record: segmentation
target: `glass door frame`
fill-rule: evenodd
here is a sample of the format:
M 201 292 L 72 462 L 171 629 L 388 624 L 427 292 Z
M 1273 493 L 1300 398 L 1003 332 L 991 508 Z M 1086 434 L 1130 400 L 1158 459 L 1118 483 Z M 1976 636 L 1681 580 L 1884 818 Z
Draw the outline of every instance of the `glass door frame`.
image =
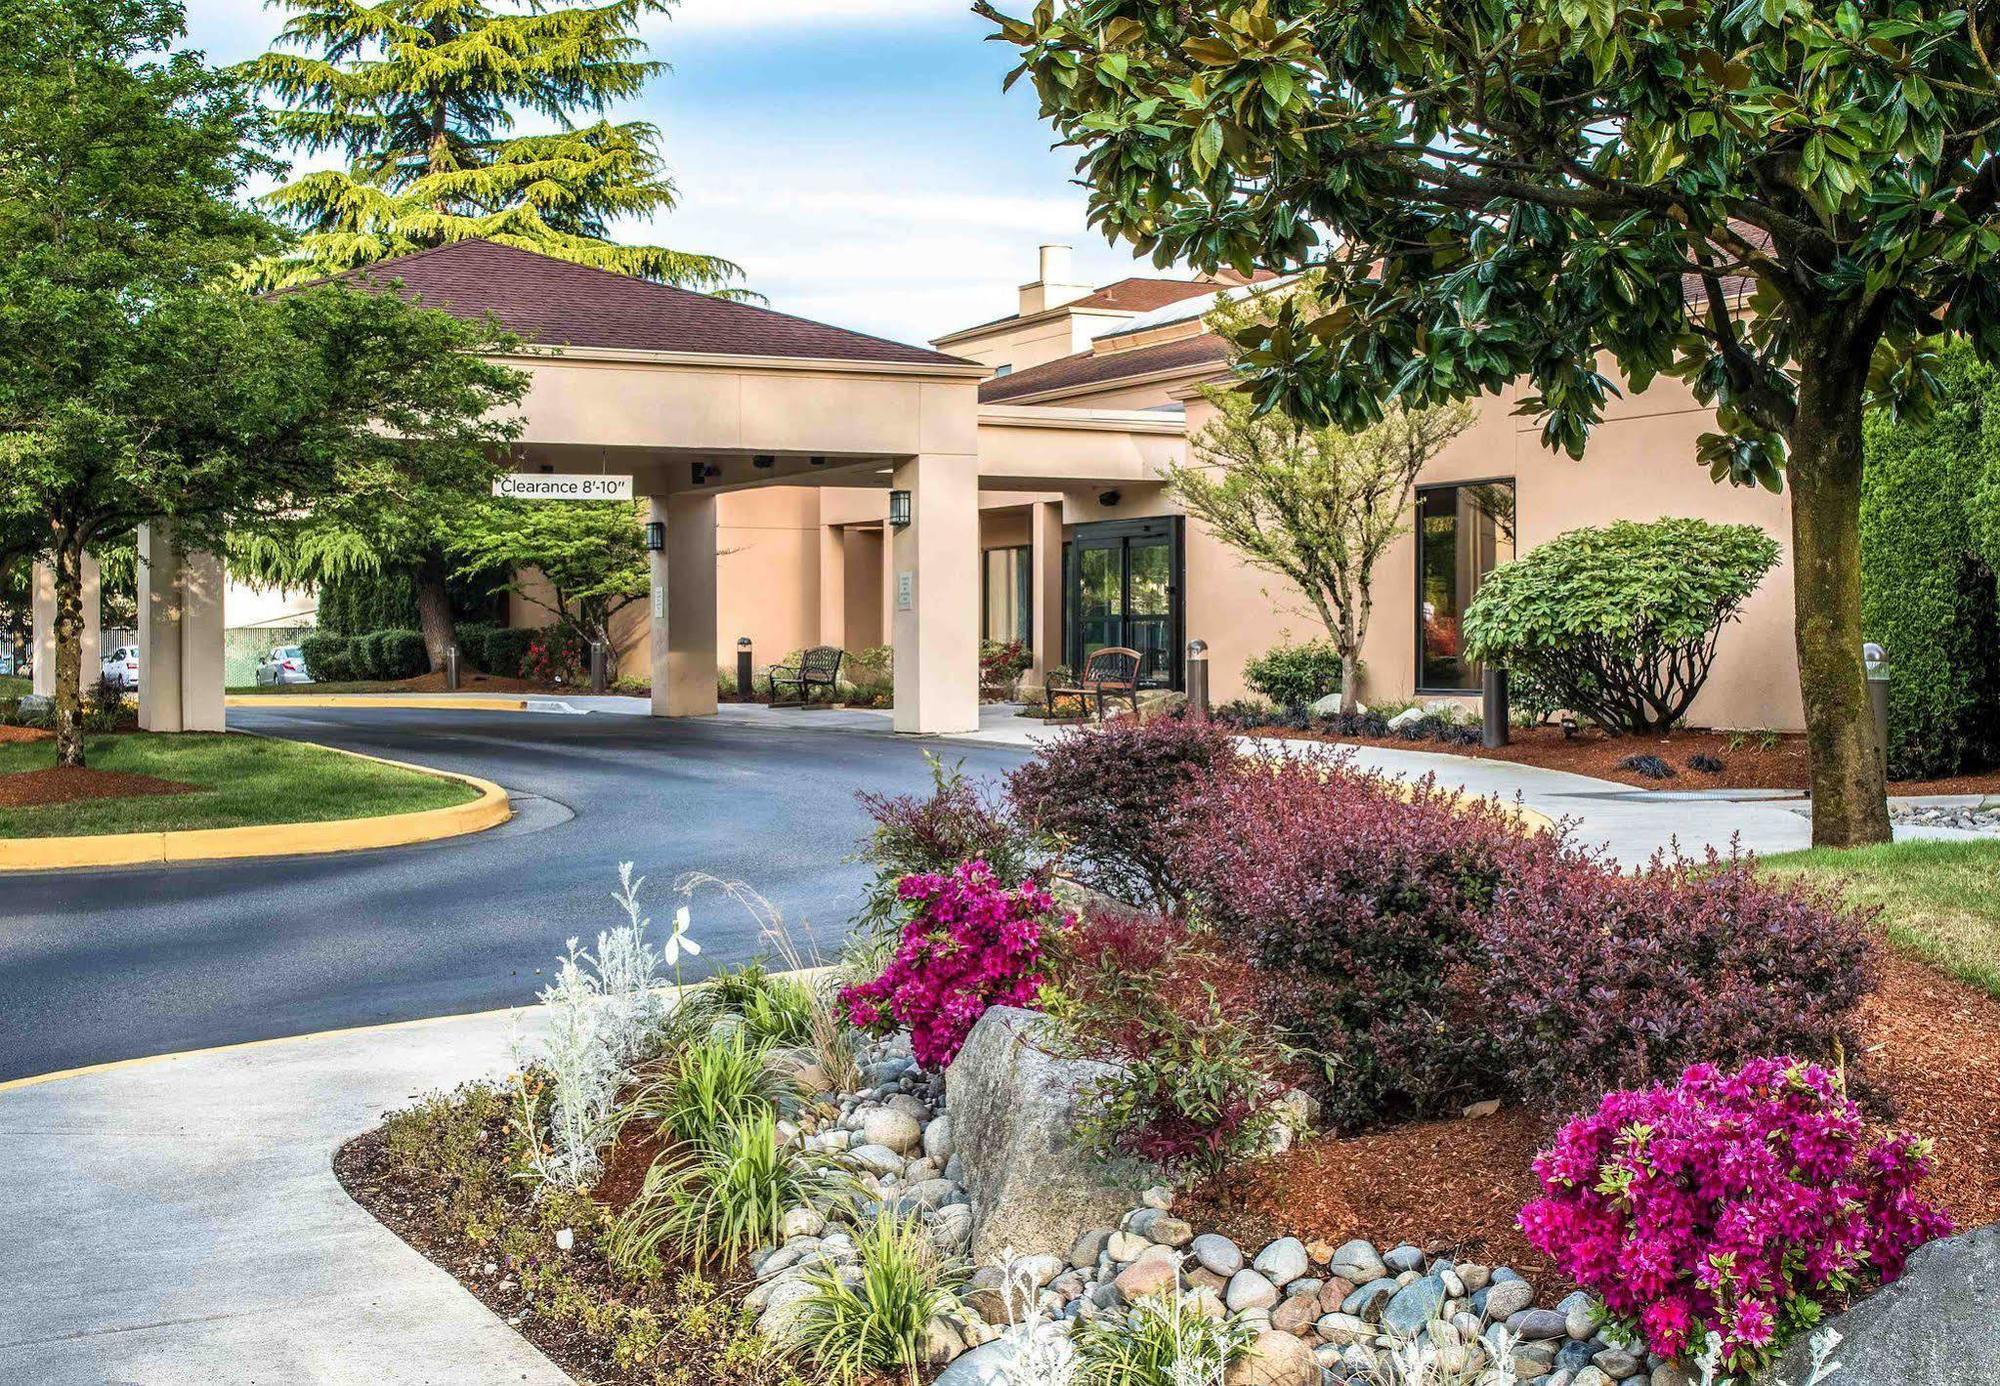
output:
M 1119 599 L 1121 638 L 1125 640 L 1131 606 L 1132 540 L 1165 540 L 1169 557 L 1167 682 L 1153 686 L 1181 692 L 1185 686 L 1186 603 L 1185 518 L 1169 515 L 1130 520 L 1100 521 L 1073 525 L 1063 547 L 1063 647 L 1065 665 L 1080 674 L 1083 662 L 1080 575 L 1077 556 L 1081 548 L 1117 548 L 1120 554 L 1120 586 Z
M 1515 475 L 1497 475 L 1421 484 L 1414 488 L 1411 502 L 1415 596 L 1411 616 L 1414 641 L 1414 665 L 1412 685 L 1416 697 L 1466 697 L 1479 693 L 1479 684 L 1469 688 L 1425 687 L 1423 680 L 1425 669 L 1425 567 L 1422 504 L 1426 494 L 1441 491 L 1456 491 L 1485 486 L 1505 485 L 1512 491 L 1514 502 L 1515 557 L 1519 557 L 1520 486 Z

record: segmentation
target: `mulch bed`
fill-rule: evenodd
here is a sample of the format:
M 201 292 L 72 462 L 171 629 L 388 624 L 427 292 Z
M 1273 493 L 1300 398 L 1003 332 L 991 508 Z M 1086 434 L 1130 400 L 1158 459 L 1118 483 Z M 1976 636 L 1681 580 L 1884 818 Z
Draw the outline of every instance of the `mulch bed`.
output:
M 31 742 L 53 739 L 53 732 L 48 729 L 0 724 L 0 743 Z
M 1200 1227 L 1213 1227 L 1249 1246 L 1287 1234 L 1339 1243 L 1357 1236 L 1388 1244 L 1407 1241 L 1484 1263 L 1511 1265 L 1546 1290 L 1554 1284 L 1552 1269 L 1519 1235 L 1514 1216 L 1538 1191 L 1529 1164 L 1560 1124 L 1538 1111 L 1512 1106 L 1491 1117 L 1409 1125 L 1351 1138 L 1317 1137 L 1198 1194 L 1185 1217 Z M 1935 1170 L 1922 1190 L 1963 1228 L 2000 1222 L 2000 1003 L 1983 992 L 1882 950 L 1882 985 L 1861 1009 L 1864 1052 L 1849 1058 L 1857 1081 L 1893 1111 L 1886 1123 L 1937 1139 Z
M 96 800 L 175 795 L 202 792 L 202 786 L 140 774 L 84 768 L 49 767 L 0 775 L 0 807 L 26 808 Z
M 1510 745 L 1495 749 L 1389 737 L 1334 736 L 1274 727 L 1255 728 L 1251 735 L 1381 747 L 1510 761 L 1595 777 L 1653 790 L 1729 789 L 1806 789 L 1809 784 L 1809 764 L 1803 735 L 1782 733 L 1767 750 L 1756 733 L 1732 750 L 1732 732 L 1680 729 L 1665 737 L 1628 735 L 1614 738 L 1592 728 L 1566 739 L 1559 727 L 1515 728 Z M 1945 779 L 1891 782 L 1892 795 L 2000 793 L 2000 770 Z M 1654 780 L 1620 767 L 1618 762 L 1636 755 L 1655 755 L 1677 772 L 1672 779 Z M 1722 771 L 1709 773 L 1687 768 L 1689 758 L 1705 754 L 1723 762 Z

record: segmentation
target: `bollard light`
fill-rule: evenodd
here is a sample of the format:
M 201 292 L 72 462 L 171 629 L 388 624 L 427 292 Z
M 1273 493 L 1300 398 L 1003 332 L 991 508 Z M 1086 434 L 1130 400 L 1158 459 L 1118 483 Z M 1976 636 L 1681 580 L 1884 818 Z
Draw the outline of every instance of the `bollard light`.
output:
M 1204 640 L 1194 639 L 1189 642 L 1186 651 L 1186 684 L 1188 709 L 1192 715 L 1204 719 L 1209 716 L 1210 709 L 1208 667 L 1208 645 Z
M 1879 643 L 1867 642 L 1863 647 L 1865 681 L 1878 741 L 1878 749 L 1885 780 L 1887 775 L 1890 677 L 1886 650 Z
M 751 638 L 746 635 L 737 639 L 737 693 L 740 700 L 748 701 L 754 690 L 754 676 Z

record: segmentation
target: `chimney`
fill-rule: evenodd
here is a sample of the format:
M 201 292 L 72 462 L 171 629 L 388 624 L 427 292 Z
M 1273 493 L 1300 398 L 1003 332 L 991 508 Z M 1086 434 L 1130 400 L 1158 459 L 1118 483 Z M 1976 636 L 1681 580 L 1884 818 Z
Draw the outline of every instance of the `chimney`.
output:
M 1071 246 L 1051 243 L 1039 246 L 1038 280 L 1020 287 L 1019 295 L 1019 313 L 1023 316 L 1030 316 L 1084 297 L 1093 292 L 1093 286 L 1072 282 Z

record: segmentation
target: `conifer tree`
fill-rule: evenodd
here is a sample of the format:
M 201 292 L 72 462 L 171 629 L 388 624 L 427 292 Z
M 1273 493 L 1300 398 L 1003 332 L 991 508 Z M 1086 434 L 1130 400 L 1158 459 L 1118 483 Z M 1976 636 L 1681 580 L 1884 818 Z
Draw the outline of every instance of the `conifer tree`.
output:
M 613 220 L 671 210 L 678 199 L 657 152 L 659 133 L 650 123 L 607 119 L 612 104 L 636 96 L 665 64 L 649 59 L 636 26 L 646 14 L 665 11 L 673 0 L 629 0 L 563 5 L 524 0 L 274 0 L 291 15 L 271 51 L 245 65 L 246 75 L 276 107 L 270 114 L 278 138 L 301 154 L 342 153 L 348 167 L 308 172 L 266 196 L 267 206 L 302 233 L 295 247 L 256 262 L 249 277 L 258 289 L 282 287 L 463 239 L 480 237 L 612 271 L 732 296 L 740 268 L 725 259 L 658 247 L 618 245 L 607 239 Z M 515 133 L 522 117 L 555 126 L 537 133 Z

